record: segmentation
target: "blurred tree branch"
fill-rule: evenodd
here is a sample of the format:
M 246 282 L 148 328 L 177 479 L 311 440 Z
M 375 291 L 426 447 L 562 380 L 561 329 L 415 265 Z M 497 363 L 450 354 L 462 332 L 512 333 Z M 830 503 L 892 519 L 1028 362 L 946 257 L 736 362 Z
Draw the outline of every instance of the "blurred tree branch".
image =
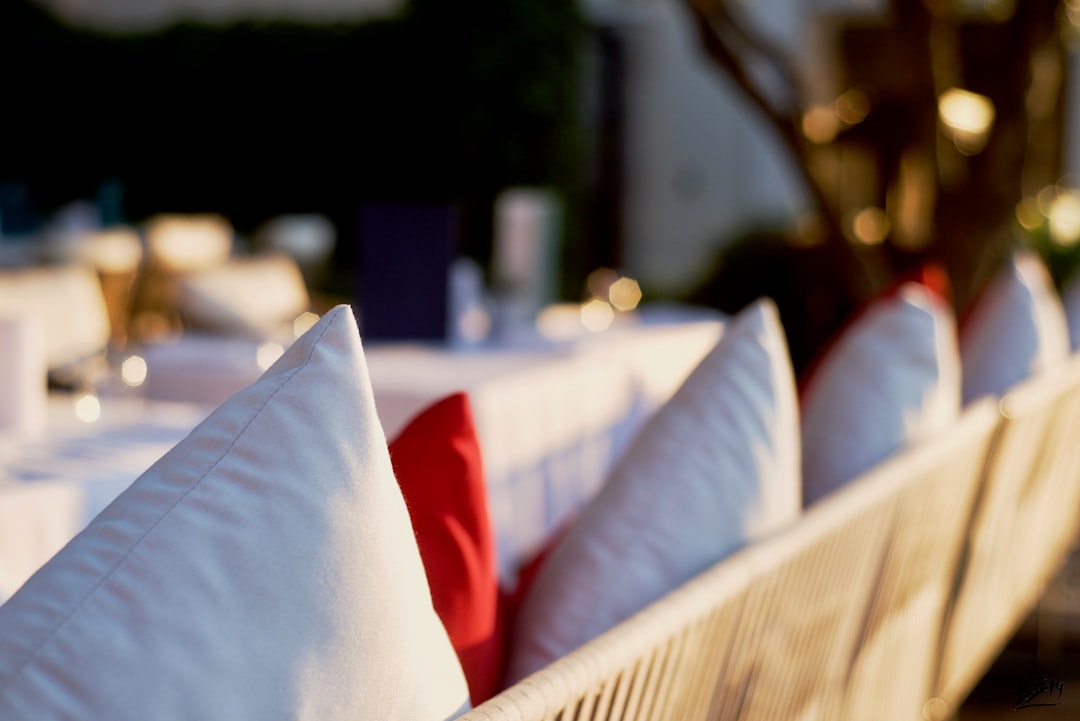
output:
M 804 111 L 800 83 L 791 67 L 789 58 L 762 37 L 751 31 L 746 23 L 735 16 L 724 0 L 683 0 L 694 20 L 702 47 L 708 56 L 721 68 L 763 115 L 793 159 L 793 169 L 799 174 L 808 193 L 812 196 L 828 236 L 838 236 L 839 223 L 823 190 L 810 171 L 807 142 L 800 128 Z M 782 99 L 771 98 L 769 92 L 753 74 L 752 65 L 768 69 L 774 81 L 771 88 L 773 95 L 782 94 Z
M 958 0 L 890 0 L 886 11 L 868 20 L 865 16 L 831 17 L 838 71 L 833 81 L 839 96 L 854 87 L 870 99 L 865 117 L 840 123 L 832 139 L 809 141 L 804 125 L 809 101 L 793 65 L 793 56 L 768 41 L 728 0 L 683 0 L 706 56 L 758 110 L 782 146 L 814 205 L 824 230 L 823 243 L 810 253 L 759 242 L 771 259 L 758 269 L 787 264 L 792 286 L 812 294 L 826 285 L 841 308 L 830 318 L 799 307 L 799 297 L 789 297 L 788 320 L 814 327 L 804 333 L 802 353 L 810 353 L 872 288 L 930 257 L 943 263 L 952 281 L 956 306 L 961 309 L 1019 241 L 1015 210 L 1020 201 L 1055 183 L 1060 175 L 1063 130 L 1064 10 L 1063 0 L 1001 0 L 976 5 Z M 978 148 L 964 147 L 940 115 L 939 98 L 955 87 L 989 101 L 993 120 Z M 882 243 L 854 243 L 849 220 L 869 203 L 891 222 Z M 853 175 L 846 157 L 867 164 L 862 176 Z M 723 282 L 750 274 L 728 267 Z M 833 258 L 828 262 L 802 262 L 814 253 Z M 745 248 L 731 257 L 753 264 Z M 834 169 L 827 179 L 820 174 L 822 160 Z M 806 273 L 822 273 L 827 277 L 807 280 Z M 747 289 L 739 299 L 748 302 L 753 292 Z M 902 197 L 918 197 L 918 202 L 901 203 Z

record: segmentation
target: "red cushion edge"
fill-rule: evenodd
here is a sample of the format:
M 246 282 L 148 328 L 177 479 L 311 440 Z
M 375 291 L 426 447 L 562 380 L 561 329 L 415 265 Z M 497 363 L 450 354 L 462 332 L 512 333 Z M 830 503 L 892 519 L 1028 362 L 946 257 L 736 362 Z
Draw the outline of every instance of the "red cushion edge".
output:
M 433 606 L 445 626 L 462 665 L 474 706 L 497 693 L 506 671 L 509 626 L 502 617 L 494 533 L 488 506 L 480 448 L 468 395 L 459 391 L 428 406 L 410 421 L 389 445 L 392 464 L 409 512 L 431 590 Z
M 948 275 L 941 263 L 935 260 L 928 260 L 909 270 L 898 275 L 877 294 L 860 305 L 817 353 L 811 362 L 800 376 L 797 383 L 797 392 L 800 403 L 808 397 L 818 372 L 842 337 L 876 304 L 895 298 L 907 283 L 917 283 L 928 290 L 932 298 L 946 307 L 950 306 L 952 301 L 952 290 Z

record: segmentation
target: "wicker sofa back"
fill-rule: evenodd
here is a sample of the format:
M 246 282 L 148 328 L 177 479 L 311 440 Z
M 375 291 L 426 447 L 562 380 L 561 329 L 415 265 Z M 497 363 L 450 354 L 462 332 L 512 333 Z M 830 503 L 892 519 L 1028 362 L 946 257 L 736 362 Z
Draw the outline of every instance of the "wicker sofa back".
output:
M 792 527 L 743 549 L 618 626 L 462 716 L 467 721 L 727 719 L 891 719 L 946 718 L 971 690 L 1059 568 L 1077 533 L 1080 498 L 1080 382 L 1080 356 L 1059 372 L 1026 382 L 1001 399 L 987 399 L 968 408 L 950 432 L 892 458 L 814 506 Z

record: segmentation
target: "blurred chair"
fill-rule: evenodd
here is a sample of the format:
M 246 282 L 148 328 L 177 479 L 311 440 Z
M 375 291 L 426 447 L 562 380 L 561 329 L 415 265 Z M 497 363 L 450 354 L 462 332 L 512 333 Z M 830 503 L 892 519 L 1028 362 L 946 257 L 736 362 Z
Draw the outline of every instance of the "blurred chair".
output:
M 279 215 L 264 224 L 254 233 L 254 246 L 261 251 L 284 253 L 297 262 L 308 288 L 316 287 L 320 276 L 335 247 L 337 241 L 335 228 L 332 222 L 324 216 L 316 214 Z
M 293 322 L 310 308 L 310 299 L 305 282 L 297 262 L 287 255 L 275 254 L 235 258 L 218 265 L 186 273 L 176 280 L 176 307 L 185 329 L 220 334 L 262 338 L 293 337 Z
M 133 228 L 117 227 L 83 235 L 71 248 L 73 258 L 92 267 L 97 271 L 108 313 L 111 330 L 111 349 L 122 350 L 127 342 L 128 328 L 132 310 L 133 292 L 144 254 L 141 240 Z
M 144 271 L 136 285 L 135 292 L 132 329 L 139 340 L 152 339 L 181 329 L 177 307 L 177 284 L 185 274 L 210 268 L 226 262 L 232 256 L 234 231 L 231 224 L 221 216 L 211 214 L 197 215 L 165 214 L 153 217 L 144 227 L 146 257 Z
M 144 344 L 142 350 L 147 366 L 146 398 L 218 404 L 230 395 L 254 382 L 316 317 L 308 312 L 310 301 L 306 286 L 296 262 L 285 254 L 234 257 L 213 266 L 178 274 L 173 285 L 175 311 L 184 332 L 178 336 Z
M 46 361 L 51 379 L 64 385 L 84 385 L 93 382 L 93 378 L 105 369 L 105 355 L 111 335 L 109 312 L 100 283 L 93 269 L 87 266 L 73 264 L 6 271 L 0 271 L 0 313 L 8 315 L 36 315 L 45 333 Z

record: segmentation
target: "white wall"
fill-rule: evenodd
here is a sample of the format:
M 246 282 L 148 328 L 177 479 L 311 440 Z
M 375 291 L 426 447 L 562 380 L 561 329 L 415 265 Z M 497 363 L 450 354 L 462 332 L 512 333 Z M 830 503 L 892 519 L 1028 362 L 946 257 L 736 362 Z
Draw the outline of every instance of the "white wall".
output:
M 722 239 L 761 219 L 790 219 L 809 206 L 803 186 L 771 129 L 720 69 L 710 65 L 699 48 L 696 32 L 680 0 L 591 0 L 585 5 L 595 15 L 623 28 L 628 39 L 630 82 L 627 125 L 627 194 L 625 212 L 624 270 L 656 292 L 678 292 L 686 289 L 704 273 Z M 821 74 L 813 63 L 813 18 L 823 10 L 880 12 L 884 2 L 851 0 L 759 0 L 735 5 L 746 11 L 753 26 L 794 57 L 807 82 L 820 80 Z M 810 85 L 818 97 L 832 90 L 818 81 Z
M 755 218 L 791 216 L 804 204 L 801 191 L 769 131 L 724 75 L 702 62 L 693 29 L 680 4 L 670 0 L 662 0 L 637 7 L 628 28 L 630 81 L 627 126 L 627 194 L 624 219 L 624 270 L 656 292 L 678 292 L 699 277 L 715 253 L 716 241 Z

